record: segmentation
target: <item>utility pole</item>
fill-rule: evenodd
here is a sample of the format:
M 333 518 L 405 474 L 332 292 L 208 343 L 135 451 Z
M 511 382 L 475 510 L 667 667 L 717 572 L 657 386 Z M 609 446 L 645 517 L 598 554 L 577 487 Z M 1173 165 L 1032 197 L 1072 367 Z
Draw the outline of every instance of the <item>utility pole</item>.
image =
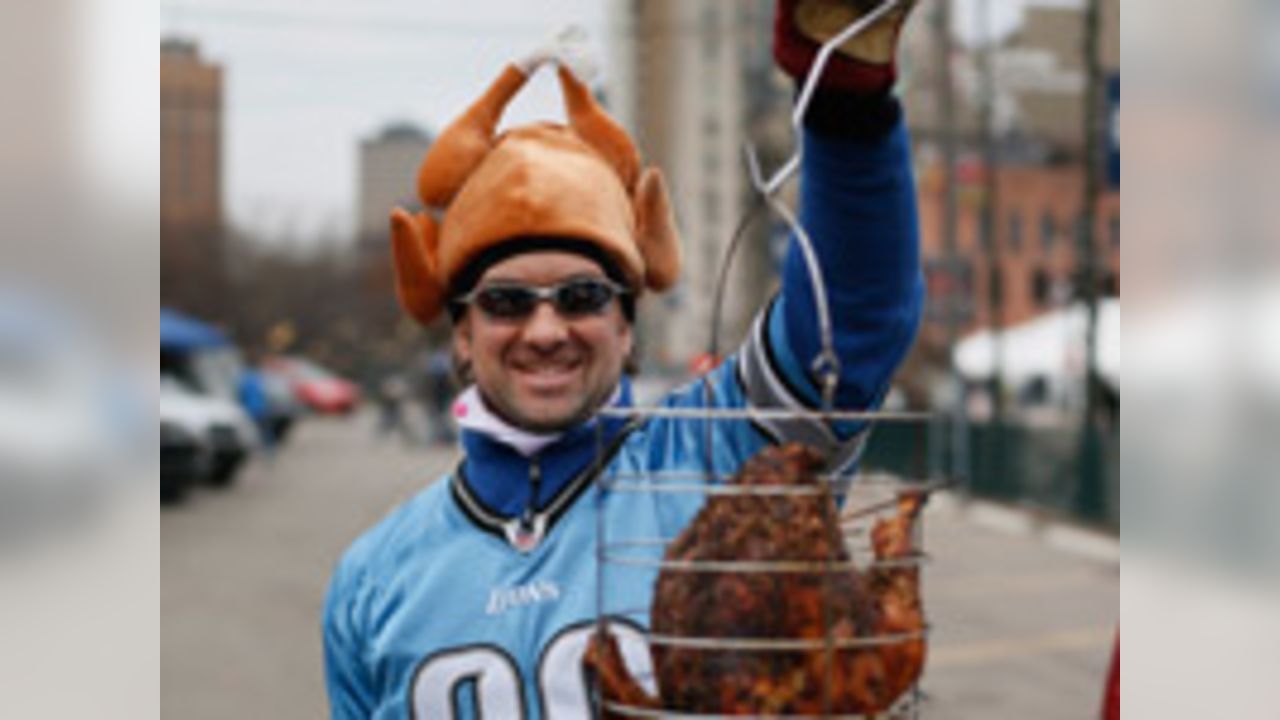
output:
M 994 71 L 995 38 L 990 17 L 990 0 L 978 0 L 975 4 L 981 45 L 978 49 L 980 85 L 980 128 L 984 169 L 980 229 L 983 254 L 986 260 L 987 280 L 985 299 L 992 354 L 991 378 L 988 383 L 988 394 L 991 404 L 991 416 L 985 440 L 981 445 L 984 471 L 994 477 L 1003 479 L 1006 470 L 1006 430 L 1004 420 L 1004 386 L 1003 289 L 1004 277 L 1001 266 L 998 238 L 999 206 L 999 178 L 1000 162 L 995 117 L 996 93 Z
M 984 188 L 980 228 L 988 271 L 988 279 L 986 296 L 987 314 L 993 345 L 993 362 L 990 386 L 993 424 L 998 432 L 1003 422 L 1003 286 L 997 228 L 999 200 L 998 172 L 1001 166 L 995 120 L 995 86 L 994 67 L 995 39 L 990 20 L 990 0 L 979 0 L 975 4 L 977 11 L 977 25 L 982 35 L 980 55 L 981 100 L 980 105 L 980 129 L 983 145 Z
M 1081 219 L 1078 235 L 1079 284 L 1086 311 L 1085 366 L 1083 414 L 1081 421 L 1081 452 L 1080 481 L 1077 506 L 1090 517 L 1094 517 L 1093 511 L 1100 511 L 1102 502 L 1100 456 L 1095 430 L 1095 417 L 1099 408 L 1100 389 L 1097 365 L 1097 326 L 1098 308 L 1097 251 L 1095 240 L 1097 205 L 1102 173 L 1102 72 L 1099 54 L 1101 0 L 1086 0 L 1082 49 L 1086 76 L 1083 129 L 1084 137 L 1083 185 Z
M 943 270 L 950 295 L 944 309 L 947 348 L 951 382 L 956 393 L 951 411 L 949 440 L 951 476 L 961 478 L 967 487 L 969 471 L 967 452 L 968 435 L 962 386 L 953 355 L 959 331 L 961 304 L 972 299 L 963 295 L 956 243 L 957 215 L 956 174 L 957 136 L 952 69 L 953 44 L 951 28 L 951 0 L 935 0 L 932 27 L 935 40 L 937 72 L 937 135 L 943 158 L 943 213 L 942 218 Z

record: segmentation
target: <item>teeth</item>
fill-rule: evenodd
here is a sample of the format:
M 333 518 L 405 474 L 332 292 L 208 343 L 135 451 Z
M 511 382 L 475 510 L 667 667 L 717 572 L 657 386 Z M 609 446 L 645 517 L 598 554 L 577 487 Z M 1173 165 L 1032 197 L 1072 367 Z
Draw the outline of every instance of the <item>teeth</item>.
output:
M 579 365 L 576 363 L 570 363 L 562 365 L 546 365 L 517 367 L 525 372 L 536 373 L 549 373 L 568 372 L 574 370 Z

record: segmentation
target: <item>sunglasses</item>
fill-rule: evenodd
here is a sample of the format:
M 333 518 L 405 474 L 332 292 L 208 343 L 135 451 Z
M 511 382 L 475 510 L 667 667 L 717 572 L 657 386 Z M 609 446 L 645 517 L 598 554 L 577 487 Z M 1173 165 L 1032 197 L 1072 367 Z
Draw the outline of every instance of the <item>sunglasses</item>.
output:
M 551 286 L 538 286 L 510 283 L 497 283 L 478 288 L 458 298 L 456 302 L 462 305 L 474 305 L 491 318 L 505 320 L 521 320 L 530 316 L 540 302 L 550 301 L 561 317 L 572 319 L 601 314 L 615 298 L 629 293 L 627 289 L 611 281 L 601 278 L 576 278 Z

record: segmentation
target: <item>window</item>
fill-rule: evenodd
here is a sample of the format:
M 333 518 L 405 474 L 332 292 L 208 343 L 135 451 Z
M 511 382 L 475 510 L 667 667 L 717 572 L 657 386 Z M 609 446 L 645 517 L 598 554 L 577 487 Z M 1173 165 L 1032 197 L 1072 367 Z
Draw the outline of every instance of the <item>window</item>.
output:
M 1017 209 L 1010 213 L 1008 220 L 1008 231 L 1007 246 L 1012 253 L 1020 252 L 1022 246 L 1023 236 L 1023 219 L 1021 214 Z
M 1051 284 L 1048 272 L 1042 268 L 1034 270 L 1032 281 L 1032 291 L 1033 301 L 1040 306 L 1045 306 L 1050 303 L 1051 295 Z
M 1052 249 L 1056 238 L 1057 228 L 1055 219 L 1050 211 L 1045 210 L 1042 214 L 1040 224 L 1041 245 L 1044 250 L 1048 250 Z
M 989 293 L 989 298 L 992 303 L 998 306 L 1003 305 L 1004 291 L 1004 275 L 1002 269 L 997 265 L 990 267 L 990 273 L 989 280 L 990 284 Z
M 1118 273 L 1113 272 L 1108 272 L 1105 277 L 1102 284 L 1102 295 L 1110 297 L 1118 297 L 1120 293 Z

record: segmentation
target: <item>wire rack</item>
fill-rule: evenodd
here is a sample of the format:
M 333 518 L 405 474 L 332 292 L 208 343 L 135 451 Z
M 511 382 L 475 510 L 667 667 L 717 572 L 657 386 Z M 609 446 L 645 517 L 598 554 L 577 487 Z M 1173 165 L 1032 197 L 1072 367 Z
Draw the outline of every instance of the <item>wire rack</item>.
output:
M 794 578 L 796 583 L 821 586 L 821 597 L 830 598 L 840 589 L 837 579 L 898 570 L 913 574 L 918 587 L 920 572 L 930 560 L 924 548 L 921 516 L 911 526 L 912 552 L 899 556 L 877 558 L 872 541 L 872 528 L 880 521 L 895 517 L 900 500 L 911 494 L 926 494 L 948 483 L 942 478 L 912 480 L 887 473 L 825 468 L 812 473 L 813 483 L 798 485 L 735 485 L 735 472 L 722 458 L 736 454 L 724 445 L 733 443 L 763 416 L 804 417 L 828 422 L 919 423 L 931 418 L 927 413 L 881 413 L 824 411 L 796 412 L 752 409 L 693 410 L 678 408 L 608 410 L 635 421 L 680 423 L 686 432 L 707 433 L 685 467 L 660 471 L 606 470 L 600 478 L 600 509 L 597 513 L 597 614 L 602 631 L 625 622 L 651 651 L 650 662 L 631 668 L 636 683 L 661 697 L 658 655 L 675 651 L 701 655 L 709 663 L 726 663 L 734 655 L 752 665 L 789 669 L 820 660 L 833 675 L 852 665 L 855 655 L 926 639 L 930 627 L 923 620 L 913 632 L 872 631 L 838 635 L 832 632 L 800 636 L 764 635 L 730 625 L 708 634 L 655 631 L 649 599 L 626 594 L 637 586 L 657 587 L 662 578 L 705 578 L 715 576 Z M 843 553 L 822 558 L 740 559 L 691 559 L 668 552 L 673 542 L 703 508 L 719 499 L 756 498 L 767 504 L 807 498 L 832 501 Z M 841 711 L 839 705 L 825 705 L 821 713 L 789 714 L 760 710 L 767 717 L 888 718 L 920 718 L 922 695 L 914 685 L 887 708 L 882 708 L 873 716 Z M 685 709 L 659 709 L 598 697 L 597 704 L 610 717 L 713 718 L 725 715 Z M 660 518 L 656 523 L 622 524 L 603 507 L 610 502 L 628 508 L 627 513 L 652 513 Z M 839 608 L 823 606 L 823 628 L 837 628 L 842 619 Z
M 811 283 L 822 346 L 809 368 L 820 384 L 821 406 L 816 409 L 774 408 L 725 408 L 717 402 L 710 383 L 703 383 L 706 394 L 702 408 L 628 408 L 603 411 L 639 424 L 665 423 L 691 438 L 701 434 L 698 450 L 688 453 L 686 466 L 655 471 L 629 471 L 609 466 L 599 478 L 597 534 L 597 614 L 599 631 L 629 628 L 633 643 L 624 666 L 639 686 L 658 697 L 659 708 L 603 697 L 598 688 L 595 698 L 598 714 L 608 717 L 723 718 L 722 707 L 689 709 L 665 696 L 660 657 L 683 653 L 726 668 L 739 661 L 779 673 L 820 664 L 821 708 L 803 715 L 762 702 L 758 716 L 805 718 L 920 718 L 922 693 L 914 682 L 886 707 L 849 709 L 833 698 L 832 690 L 859 658 L 927 641 L 929 626 L 923 619 L 910 631 L 893 631 L 864 623 L 852 634 L 842 613 L 851 606 L 837 593 L 870 578 L 913 578 L 917 588 L 928 557 L 923 547 L 922 515 L 911 526 L 910 551 L 887 557 L 877 557 L 872 529 L 896 516 L 904 497 L 928 493 L 947 483 L 943 478 L 917 479 L 856 471 L 835 462 L 812 474 L 816 482 L 787 485 L 734 483 L 739 464 L 755 454 L 748 429 L 770 420 L 807 421 L 830 427 L 907 423 L 925 425 L 935 419 L 930 413 L 843 410 L 835 407 L 840 371 L 821 266 L 805 229 L 777 194 L 798 171 L 803 151 L 799 130 L 820 76 L 833 50 L 909 0 L 887 0 L 858 19 L 821 47 L 797 97 L 790 121 L 796 137 L 794 154 L 770 176 L 764 176 L 754 147 L 746 147 L 747 167 L 758 198 L 739 224 L 721 262 L 713 304 L 710 356 L 720 358 L 721 311 L 729 268 L 753 217 L 763 208 L 786 222 L 802 254 Z M 792 578 L 795 584 L 821 587 L 822 633 L 766 634 L 730 624 L 713 633 L 653 631 L 650 598 L 627 597 L 619 588 L 658 587 L 663 579 L 728 577 L 741 578 Z M 672 544 L 706 507 L 732 498 L 756 498 L 767 508 L 807 498 L 830 510 L 823 522 L 834 523 L 841 549 L 822 558 L 738 559 L 694 559 L 671 551 Z M 618 522 L 607 504 L 629 508 L 626 512 L 653 513 L 655 523 Z M 741 716 L 741 704 L 731 708 Z

